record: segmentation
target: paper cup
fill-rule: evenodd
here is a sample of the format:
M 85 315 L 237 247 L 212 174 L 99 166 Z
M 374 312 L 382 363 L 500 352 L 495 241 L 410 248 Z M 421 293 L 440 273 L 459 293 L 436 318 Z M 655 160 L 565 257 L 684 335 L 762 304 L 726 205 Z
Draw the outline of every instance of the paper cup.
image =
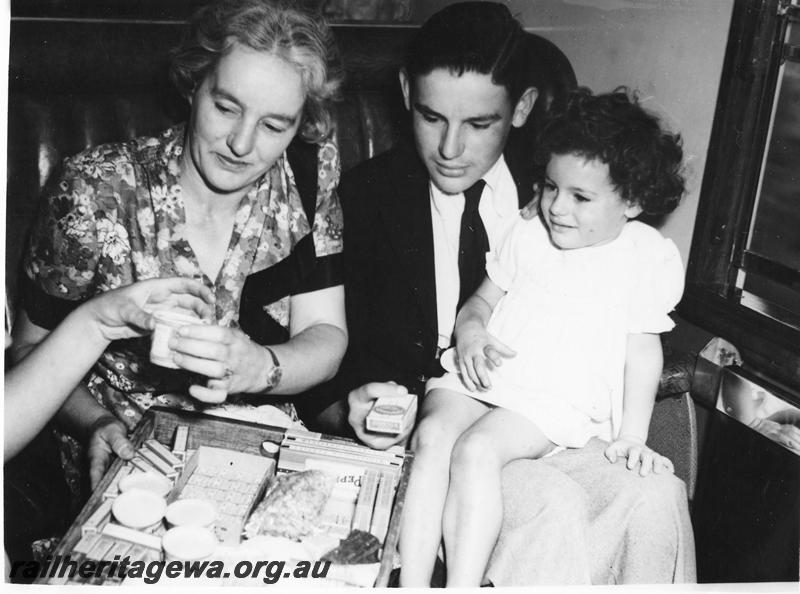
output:
M 164 551 L 166 561 L 178 560 L 185 561 L 200 561 L 208 559 L 215 553 L 218 543 L 214 534 L 210 529 L 197 526 L 178 526 L 168 530 L 162 537 L 162 547 Z
M 119 483 L 119 491 L 122 493 L 135 489 L 140 489 L 152 492 L 164 498 L 168 495 L 172 488 L 172 482 L 164 476 L 150 472 L 135 472 L 122 478 Z
M 155 325 L 152 335 L 150 361 L 163 367 L 179 369 L 172 359 L 172 352 L 168 345 L 170 339 L 178 328 L 188 325 L 201 324 L 205 323 L 202 319 L 188 312 L 176 310 L 157 310 L 152 313 Z
M 166 502 L 164 498 L 150 491 L 139 488 L 132 488 L 118 495 L 112 505 L 112 513 L 117 522 L 129 528 L 150 532 L 157 529 L 161 524 L 166 508 Z
M 168 505 L 165 514 L 165 518 L 169 527 L 188 526 L 197 526 L 212 529 L 217 518 L 218 512 L 215 504 L 207 500 L 187 498 L 178 500 Z

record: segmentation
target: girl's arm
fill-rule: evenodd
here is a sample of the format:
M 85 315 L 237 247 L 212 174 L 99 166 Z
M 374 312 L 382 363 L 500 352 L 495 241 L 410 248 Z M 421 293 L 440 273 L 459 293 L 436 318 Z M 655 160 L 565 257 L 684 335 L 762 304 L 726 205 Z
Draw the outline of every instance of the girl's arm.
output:
M 620 435 L 636 438 L 644 443 L 648 436 L 649 424 L 663 367 L 663 354 L 659 334 L 628 334 L 624 382 L 623 414 Z
M 606 450 L 605 455 L 613 464 L 619 456 L 627 458 L 627 467 L 632 470 L 640 463 L 639 473 L 644 476 L 652 472 L 673 471 L 672 463 L 667 459 L 646 446 L 650 421 L 663 366 L 663 356 L 659 334 L 628 334 L 624 379 L 624 391 L 622 421 L 619 436 Z
M 462 380 L 469 390 L 490 388 L 491 384 L 488 373 L 493 368 L 502 364 L 502 359 L 512 357 L 516 354 L 513 350 L 489 334 L 485 329 L 496 305 L 506 292 L 495 284 L 488 276 L 483 281 L 474 294 L 468 298 L 457 315 L 454 333 L 458 363 Z

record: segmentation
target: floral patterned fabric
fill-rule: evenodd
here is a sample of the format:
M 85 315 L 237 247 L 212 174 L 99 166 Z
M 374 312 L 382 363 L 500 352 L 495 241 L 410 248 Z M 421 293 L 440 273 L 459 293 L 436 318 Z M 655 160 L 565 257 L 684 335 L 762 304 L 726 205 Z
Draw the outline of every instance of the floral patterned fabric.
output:
M 44 208 L 35 227 L 24 267 L 35 291 L 45 294 L 22 303 L 34 324 L 47 317 L 41 304 L 71 302 L 76 304 L 96 294 L 144 279 L 175 276 L 199 278 L 215 293 L 217 322 L 223 326 L 238 327 L 239 301 L 246 276 L 273 266 L 288 257 L 301 239 L 311 234 L 317 258 L 339 254 L 342 249 L 342 212 L 335 192 L 340 172 L 337 146 L 329 142 L 319 148 L 317 166 L 317 202 L 314 222 L 307 219 L 287 157 L 283 155 L 241 202 L 224 262 L 216 280 L 204 276 L 186 235 L 184 203 L 179 182 L 179 165 L 184 143 L 184 126 L 176 126 L 155 137 L 95 147 L 65 161 L 62 177 L 46 196 Z M 117 341 L 104 354 L 87 382 L 99 402 L 112 410 L 131 428 L 145 409 L 155 403 L 195 408 L 190 399 L 169 393 L 183 394 L 191 383 L 204 380 L 185 372 L 166 369 L 149 363 L 149 338 Z M 289 323 L 289 295 L 263 307 L 264 312 L 286 329 Z

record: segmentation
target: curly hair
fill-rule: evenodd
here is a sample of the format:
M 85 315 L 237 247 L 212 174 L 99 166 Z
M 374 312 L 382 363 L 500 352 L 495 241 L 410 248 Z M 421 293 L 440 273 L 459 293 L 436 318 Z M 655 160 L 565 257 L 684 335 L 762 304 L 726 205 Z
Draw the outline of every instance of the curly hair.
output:
M 685 191 L 682 142 L 681 136 L 663 130 L 658 117 L 644 109 L 625 87 L 619 87 L 610 93 L 594 95 L 587 88 L 580 88 L 571 94 L 563 110 L 554 114 L 545 124 L 538 138 L 535 153 L 535 163 L 541 180 L 551 156 L 572 154 L 607 164 L 611 183 L 624 201 L 639 205 L 647 215 L 663 215 L 675 209 Z
M 332 102 L 337 99 L 343 76 L 339 55 L 331 30 L 323 20 L 283 0 L 216 0 L 208 3 L 195 12 L 189 23 L 182 44 L 172 55 L 170 75 L 177 88 L 185 97 L 189 97 L 215 67 L 222 56 L 229 52 L 237 43 L 255 50 L 268 52 L 281 58 L 300 72 L 306 93 L 303 115 L 299 131 L 300 136 L 310 142 L 319 142 L 330 135 L 333 127 Z

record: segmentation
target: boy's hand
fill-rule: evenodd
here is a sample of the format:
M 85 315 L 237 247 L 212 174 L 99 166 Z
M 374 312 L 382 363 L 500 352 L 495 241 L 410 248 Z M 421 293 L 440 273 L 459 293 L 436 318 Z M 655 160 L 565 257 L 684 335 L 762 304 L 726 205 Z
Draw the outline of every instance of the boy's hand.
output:
M 462 381 L 467 389 L 471 391 L 484 391 L 491 388 L 489 372 L 502 365 L 504 358 L 510 358 L 515 356 L 516 352 L 490 334 L 483 327 L 478 326 L 459 333 L 456 342 L 456 357 Z
M 541 195 L 541 184 L 535 183 L 533 186 L 533 198 L 520 210 L 520 214 L 523 219 L 528 220 L 535 218 L 538 214 Z
M 628 459 L 626 465 L 629 470 L 634 470 L 638 463 L 640 476 L 646 476 L 653 472 L 657 474 L 665 472 L 674 473 L 673 463 L 667 458 L 659 454 L 647 446 L 641 439 L 631 436 L 621 436 L 607 447 L 604 453 L 606 457 L 611 463 L 615 463 L 619 457 Z
M 407 387 L 391 382 L 371 382 L 351 391 L 348 396 L 348 403 L 349 411 L 348 422 L 361 442 L 374 449 L 384 450 L 398 444 L 405 445 L 415 423 L 410 423 L 406 430 L 397 435 L 389 435 L 370 431 L 366 429 L 366 417 L 376 400 L 382 396 L 400 396 L 408 393 Z

